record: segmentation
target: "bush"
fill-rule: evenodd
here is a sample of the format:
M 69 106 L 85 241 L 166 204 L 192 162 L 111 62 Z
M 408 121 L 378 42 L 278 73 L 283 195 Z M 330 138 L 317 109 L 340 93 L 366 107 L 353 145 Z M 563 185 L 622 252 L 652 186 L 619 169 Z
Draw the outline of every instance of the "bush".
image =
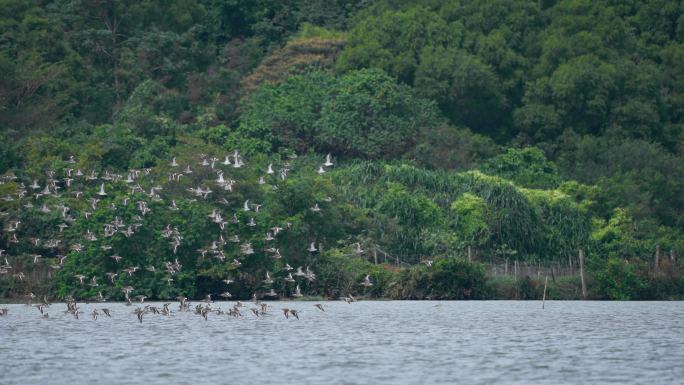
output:
M 644 292 L 647 288 L 647 283 L 643 278 L 639 276 L 638 271 L 645 271 L 644 266 L 638 266 L 633 262 L 627 260 L 614 257 L 610 257 L 606 261 L 598 262 L 593 262 L 599 265 L 593 267 L 593 274 L 598 290 L 598 294 L 603 297 L 613 300 L 624 300 L 639 299 L 644 297 Z

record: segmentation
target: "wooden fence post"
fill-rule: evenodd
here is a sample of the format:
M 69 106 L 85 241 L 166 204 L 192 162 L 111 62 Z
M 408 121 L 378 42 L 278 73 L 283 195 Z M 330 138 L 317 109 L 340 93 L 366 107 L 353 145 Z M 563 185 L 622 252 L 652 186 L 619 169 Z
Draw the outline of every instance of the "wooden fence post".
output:
M 654 276 L 656 276 L 658 272 L 659 268 L 660 252 L 660 245 L 656 245 L 656 249 L 654 259 Z
M 543 293 L 542 308 L 543 310 L 545 306 L 545 301 L 547 288 L 548 282 L 548 274 L 545 279 L 545 284 Z
M 582 293 L 583 299 L 586 299 L 587 294 L 586 291 L 586 285 L 584 271 L 584 253 L 582 249 L 580 249 L 579 252 L 580 275 L 581 279 Z
M 514 262 L 514 273 L 515 279 L 517 282 L 518 270 L 518 263 L 517 258 Z

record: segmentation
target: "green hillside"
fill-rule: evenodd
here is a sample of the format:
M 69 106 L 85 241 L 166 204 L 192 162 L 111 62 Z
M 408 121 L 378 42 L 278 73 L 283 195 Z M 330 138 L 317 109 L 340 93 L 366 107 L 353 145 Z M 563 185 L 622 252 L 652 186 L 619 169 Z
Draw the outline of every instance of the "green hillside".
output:
M 684 130 L 684 5 L 678 1 L 530 1 L 212 0 L 0 0 L 0 250 L 0 297 L 19 299 L 29 293 L 59 297 L 123 299 L 140 295 L 162 300 L 175 297 L 274 298 L 366 296 L 401 299 L 437 299 L 540 298 L 545 275 L 551 278 L 550 298 L 582 298 L 578 254 L 583 251 L 589 299 L 684 299 Z

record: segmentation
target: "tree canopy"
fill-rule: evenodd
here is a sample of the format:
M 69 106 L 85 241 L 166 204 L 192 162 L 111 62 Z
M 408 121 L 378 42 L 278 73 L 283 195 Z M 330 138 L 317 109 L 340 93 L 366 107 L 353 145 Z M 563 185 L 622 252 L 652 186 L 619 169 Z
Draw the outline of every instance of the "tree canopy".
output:
M 368 273 L 381 282 L 370 294 L 412 298 L 431 296 L 446 298 L 486 297 L 490 292 L 470 280 L 485 275 L 483 268 L 462 262 L 469 245 L 479 260 L 493 263 L 513 257 L 531 262 L 562 263 L 584 248 L 602 298 L 652 298 L 654 277 L 648 263 L 657 249 L 675 256 L 684 252 L 684 4 L 680 1 L 548 0 L 332 0 L 144 0 L 0 0 L 0 198 L 0 221 L 6 229 L 11 220 L 26 223 L 25 237 L 42 239 L 53 234 L 60 219 L 56 211 L 36 220 L 40 207 L 18 205 L 35 181 L 43 185 L 74 170 L 126 176 L 133 171 L 168 177 L 173 156 L 187 165 L 239 151 L 255 167 L 231 173 L 260 187 L 238 189 L 241 199 L 251 194 L 264 202 L 264 219 L 295 225 L 283 249 L 296 254 L 293 244 L 314 238 L 330 247 L 315 260 L 297 259 L 303 263 L 320 263 L 325 283 L 306 287 L 318 293 L 334 293 Z M 196 249 L 220 233 L 199 220 L 211 206 L 186 202 L 181 195 L 215 175 L 202 172 L 177 186 L 160 181 L 167 195 L 151 209 L 165 212 L 172 199 L 188 210 L 185 216 L 168 212 L 147 223 L 151 226 L 172 223 L 196 234 L 187 244 Z M 98 275 L 112 264 L 99 262 L 103 252 L 95 246 L 76 256 L 64 243 L 59 250 L 48 250 L 49 258 L 70 255 L 57 282 L 64 295 L 75 288 L 73 273 L 79 268 Z M 217 277 L 231 269 L 196 261 L 188 248 L 179 257 L 188 268 L 187 276 L 179 277 L 179 287 L 200 294 L 217 285 Z M 82 232 L 101 230 L 112 215 L 131 220 L 132 212 L 99 208 L 88 218 L 78 218 L 63 236 L 73 244 Z M 137 263 L 162 263 L 154 251 L 166 246 L 153 231 L 137 234 L 143 246 L 116 244 Z M 374 247 L 409 267 L 398 272 L 377 267 L 347 249 L 356 242 L 360 248 Z M 9 230 L 0 236 L 0 247 L 19 260 L 44 250 L 13 242 Z M 42 198 L 48 210 L 68 206 L 80 213 L 88 208 L 68 194 Z M 268 182 L 262 172 L 271 167 L 287 169 L 293 164 L 306 170 Z M 159 298 L 176 295 L 151 273 L 146 289 Z M 326 226 L 310 207 L 323 201 L 335 226 Z M 454 287 L 440 283 L 440 277 L 460 270 L 469 272 Z M 127 189 L 108 181 L 112 201 L 130 196 Z M 328 154 L 336 169 L 320 166 Z M 262 273 L 257 265 L 245 265 L 245 272 Z M 610 282 L 609 276 L 624 277 L 622 286 Z M 245 293 L 260 282 L 245 280 Z M 257 237 L 245 230 L 239 237 Z

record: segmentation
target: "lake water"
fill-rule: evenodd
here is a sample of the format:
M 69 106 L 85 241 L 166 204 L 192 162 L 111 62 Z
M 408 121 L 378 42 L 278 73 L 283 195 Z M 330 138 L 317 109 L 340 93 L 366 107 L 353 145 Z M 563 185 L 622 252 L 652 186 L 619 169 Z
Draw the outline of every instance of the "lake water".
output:
M 77 321 L 72 315 L 63 313 L 65 304 L 54 304 L 46 310 L 51 317 L 44 321 L 36 308 L 23 305 L 0 305 L 9 309 L 9 314 L 0 318 L 0 384 L 202 384 L 596 384 L 671 384 L 684 382 L 684 302 L 547 302 L 543 311 L 540 302 L 499 301 L 467 302 L 360 301 L 355 303 L 323 302 L 327 312 L 321 312 L 310 302 L 271 302 L 270 315 L 257 318 L 247 308 L 242 318 L 210 314 L 207 321 L 191 312 L 178 312 L 178 303 L 172 303 L 173 314 L 169 316 L 146 314 L 141 325 L 133 313 L 134 307 L 111 303 L 79 305 L 85 313 Z M 112 318 L 100 316 L 95 322 L 90 315 L 93 308 L 111 308 Z M 282 307 L 300 309 L 300 320 L 284 318 Z M 217 303 L 213 307 L 227 310 L 234 302 Z

